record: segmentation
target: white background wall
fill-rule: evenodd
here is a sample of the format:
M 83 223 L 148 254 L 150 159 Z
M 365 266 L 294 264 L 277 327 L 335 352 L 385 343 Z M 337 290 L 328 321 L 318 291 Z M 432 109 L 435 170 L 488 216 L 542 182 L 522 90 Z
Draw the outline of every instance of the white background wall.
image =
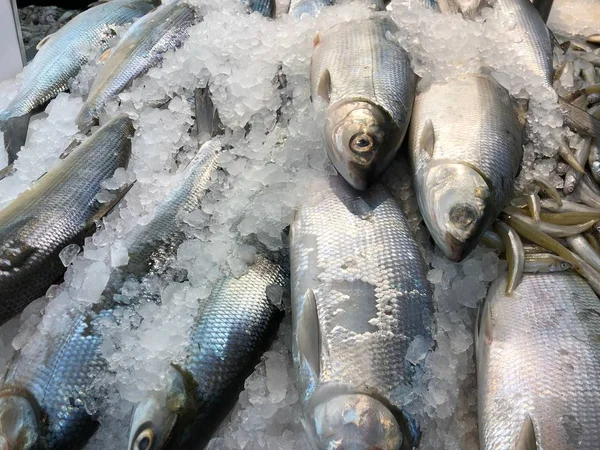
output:
M 0 0 L 0 80 L 4 80 L 13 77 L 22 70 L 23 64 L 23 57 L 19 43 L 20 39 L 20 31 L 17 30 L 15 20 L 16 4 L 11 0 Z M 18 14 L 16 17 L 18 22 Z

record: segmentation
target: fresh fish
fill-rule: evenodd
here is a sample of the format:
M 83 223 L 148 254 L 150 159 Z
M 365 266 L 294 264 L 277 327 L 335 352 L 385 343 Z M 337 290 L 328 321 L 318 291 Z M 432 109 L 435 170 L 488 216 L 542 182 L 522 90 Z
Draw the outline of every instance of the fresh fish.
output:
M 130 427 L 128 449 L 133 450 L 196 449 L 203 448 L 221 421 L 227 414 L 243 388 L 245 378 L 249 375 L 273 336 L 282 317 L 281 302 L 286 290 L 287 271 L 282 256 L 259 253 L 256 262 L 249 268 L 247 273 L 239 278 L 227 277 L 218 282 L 209 298 L 199 300 L 195 322 L 190 333 L 188 346 L 183 364 L 173 365 L 168 377 L 168 385 L 163 391 L 153 392 L 135 406 Z
M 131 138 L 134 131 L 131 121 L 126 115 L 120 115 L 107 123 L 76 149 L 64 160 L 46 174 L 28 190 L 24 192 L 0 212 L 0 323 L 4 323 L 22 311 L 25 306 L 45 293 L 49 286 L 62 276 L 66 269 L 59 257 L 60 250 L 72 243 L 82 244 L 85 236 L 93 226 L 95 220 L 105 213 L 112 204 L 104 205 L 97 203 L 96 197 L 104 180 L 111 177 L 116 169 L 127 165 L 131 148 Z
M 477 244 L 484 233 L 510 198 L 522 155 L 522 128 L 508 92 L 490 77 L 482 75 L 466 75 L 441 84 L 434 84 L 429 90 L 418 95 L 415 104 L 409 139 L 409 147 L 420 210 L 434 240 L 447 257 L 454 261 L 462 260 Z
M 60 92 L 67 89 L 69 81 L 77 75 L 80 69 L 93 55 L 92 50 L 106 48 L 107 42 L 115 33 L 113 28 L 130 23 L 149 12 L 154 7 L 149 0 L 113 0 L 91 8 L 76 16 L 57 32 L 44 38 L 38 45 L 39 51 L 33 60 L 25 69 L 23 81 L 16 96 L 4 111 L 0 112 L 0 131 L 5 131 L 5 139 L 15 139 L 15 134 L 25 133 L 21 138 L 6 144 L 9 157 L 8 164 L 12 163 L 24 142 L 30 113 L 54 97 Z M 21 132 L 15 130 L 16 123 Z
M 105 64 L 100 68 L 91 88 L 87 99 L 76 120 L 80 129 L 85 130 L 91 126 L 100 109 L 104 104 L 126 88 L 134 79 L 144 74 L 153 67 L 161 63 L 165 52 L 180 47 L 187 37 L 187 31 L 194 22 L 195 16 L 193 8 L 187 4 L 176 1 L 162 6 L 135 23 L 126 33 L 115 47 L 106 51 L 100 59 L 105 59 Z
M 370 448 L 386 450 L 412 448 L 418 440 L 418 429 L 413 420 L 395 402 L 395 393 L 417 382 L 414 378 L 416 361 L 405 360 L 410 343 L 418 338 L 432 345 L 431 329 L 433 322 L 432 294 L 426 277 L 427 271 L 422 255 L 402 212 L 387 190 L 379 184 L 364 192 L 358 192 L 350 187 L 337 175 L 312 187 L 309 201 L 297 213 L 291 227 L 291 257 L 293 352 L 304 416 L 304 426 L 314 449 Z
M 355 189 L 364 190 L 389 166 L 406 134 L 411 115 L 415 92 L 416 78 L 411 68 L 408 53 L 394 40 L 387 37 L 397 31 L 396 25 L 386 17 L 378 15 L 367 20 L 353 21 L 342 23 L 323 34 L 317 34 L 312 57 L 311 78 L 311 88 L 313 101 L 319 97 L 328 102 L 324 130 L 327 153 L 338 171 Z
M 484 450 L 517 449 L 571 449 L 590 450 L 597 449 L 600 438 L 600 387 L 600 302 L 586 281 L 571 271 L 548 274 L 526 274 L 515 293 L 510 297 L 504 295 L 505 275 L 498 279 L 491 287 L 486 301 L 480 311 L 476 335 L 476 349 L 480 448 Z
M 552 7 L 553 1 L 554 0 L 533 0 L 533 5 L 537 10 L 540 16 L 544 22 L 547 22 Z
M 159 205 L 152 220 L 132 235 L 127 245 L 129 256 L 128 264 L 113 271 L 98 304 L 80 314 L 68 319 L 63 333 L 56 329 L 54 337 L 39 332 L 31 337 L 22 351 L 16 354 L 9 364 L 0 393 L 0 417 L 11 417 L 10 421 L 0 421 L 0 443 L 11 450 L 31 450 L 42 448 L 49 450 L 79 450 L 97 429 L 98 423 L 88 412 L 89 401 L 93 400 L 91 388 L 95 378 L 106 369 L 106 362 L 102 357 L 100 347 L 103 340 L 101 332 L 103 322 L 114 320 L 114 313 L 124 281 L 131 279 L 142 281 L 148 277 L 163 274 L 184 238 L 181 228 L 184 215 L 198 207 L 216 163 L 220 141 L 208 141 L 186 169 L 180 173 L 178 187 Z M 139 301 L 155 299 L 153 291 L 143 292 Z
M 305 14 L 312 17 L 316 17 L 319 12 L 323 7 L 330 6 L 334 4 L 334 0 L 291 0 L 289 9 L 288 13 L 293 19 L 298 20 Z

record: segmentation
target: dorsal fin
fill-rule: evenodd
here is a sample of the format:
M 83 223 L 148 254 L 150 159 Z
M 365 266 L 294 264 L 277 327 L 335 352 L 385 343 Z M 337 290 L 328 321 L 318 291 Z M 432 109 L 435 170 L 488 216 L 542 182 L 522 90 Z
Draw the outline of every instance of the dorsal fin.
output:
M 312 289 L 308 289 L 304 295 L 304 300 L 301 315 L 298 320 L 297 337 L 298 350 L 301 358 L 305 360 L 313 373 L 314 377 L 318 378 L 320 374 L 320 357 L 321 341 L 319 321 L 315 295 Z
M 317 94 L 329 104 L 330 99 L 331 87 L 331 78 L 329 70 L 326 69 L 321 75 L 318 82 L 317 90 Z
M 53 33 L 46 36 L 36 45 L 36 49 L 39 50 L 43 45 L 47 43 L 50 38 L 55 34 Z
M 537 450 L 537 441 L 536 439 L 534 425 L 529 415 L 527 415 L 521 430 L 513 448 L 513 450 Z
M 420 149 L 426 153 L 430 157 L 434 156 L 433 155 L 435 144 L 435 134 L 433 124 L 431 120 L 427 119 L 425 122 L 419 141 L 419 145 Z
M 313 40 L 313 48 L 315 48 L 321 41 L 321 33 L 319 32 L 317 32 L 314 37 Z

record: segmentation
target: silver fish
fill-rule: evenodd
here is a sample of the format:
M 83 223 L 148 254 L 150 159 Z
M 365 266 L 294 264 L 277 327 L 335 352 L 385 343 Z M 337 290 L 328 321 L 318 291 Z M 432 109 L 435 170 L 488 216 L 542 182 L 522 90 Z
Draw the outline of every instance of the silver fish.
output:
M 482 235 L 509 200 L 522 156 L 522 128 L 514 105 L 508 92 L 489 76 L 472 74 L 461 76 L 446 83 L 434 84 L 429 90 L 418 95 L 415 104 L 409 138 L 409 148 L 414 174 L 414 181 L 421 212 L 431 234 L 437 244 L 449 259 L 456 261 L 463 259 L 477 244 Z
M 590 450 L 597 449 L 600 441 L 600 332 L 600 302 L 586 281 L 572 271 L 549 274 L 527 274 L 511 297 L 504 295 L 505 275 L 498 279 L 491 287 L 485 304 L 480 310 L 476 338 L 479 431 L 481 450 L 529 449 L 571 449 Z
M 130 23 L 152 10 L 153 6 L 149 0 L 114 0 L 91 8 L 78 15 L 57 32 L 44 38 L 38 45 L 39 51 L 33 60 L 25 69 L 23 81 L 16 96 L 4 111 L 0 112 L 0 128 L 8 139 L 14 136 L 12 127 L 16 119 L 22 116 L 26 116 L 35 109 L 54 97 L 60 92 L 67 89 L 69 81 L 77 75 L 84 64 L 88 62 L 93 50 L 105 48 L 109 39 L 114 36 L 114 27 Z M 24 138 L 20 142 L 7 145 L 10 165 L 16 158 L 16 154 L 24 143 Z M 29 120 L 27 116 L 24 121 L 24 129 L 26 133 Z
M 59 257 L 60 250 L 72 243 L 82 244 L 86 233 L 93 228 L 94 220 L 103 215 L 112 204 L 103 206 L 96 201 L 96 196 L 101 189 L 102 182 L 111 177 L 116 169 L 127 165 L 131 148 L 131 140 L 134 130 L 130 119 L 124 115 L 120 115 L 107 123 L 77 148 L 64 160 L 46 174 L 28 190 L 22 193 L 0 213 L 0 324 L 5 322 L 22 311 L 25 306 L 45 293 L 48 288 L 62 276 L 66 269 Z
M 316 17 L 316 16 L 323 7 L 330 6 L 334 4 L 334 0 L 291 0 L 290 3 L 288 14 L 297 21 L 305 14 L 312 17 Z
M 85 130 L 91 126 L 99 110 L 104 104 L 126 88 L 134 79 L 142 75 L 162 61 L 165 52 L 181 46 L 187 37 L 187 30 L 192 26 L 195 16 L 193 8 L 185 3 L 175 2 L 161 6 L 154 11 L 135 23 L 126 33 L 115 47 L 107 51 L 101 58 L 106 60 L 104 65 L 100 68 L 89 93 L 88 97 L 79 114 L 76 121 L 80 129 Z
M 169 384 L 164 390 L 150 393 L 134 408 L 129 435 L 129 450 L 144 450 L 150 448 L 156 450 L 178 450 L 203 448 L 222 420 L 227 414 L 243 388 L 245 378 L 251 373 L 261 354 L 267 347 L 282 317 L 281 304 L 287 279 L 287 268 L 281 255 L 268 256 L 264 253 L 259 253 L 255 263 L 240 278 L 228 277 L 218 282 L 209 298 L 198 301 L 196 319 L 189 336 L 189 343 L 182 365 L 173 365 L 167 377 Z
M 10 421 L 0 421 L 0 444 L 6 444 L 10 450 L 33 450 L 41 447 L 50 450 L 79 450 L 96 430 L 99 424 L 86 410 L 93 395 L 91 388 L 96 377 L 107 369 L 101 352 L 103 323 L 114 320 L 114 313 L 118 306 L 119 295 L 124 282 L 129 279 L 143 281 L 148 277 L 164 274 L 179 244 L 185 239 L 181 229 L 184 214 L 198 208 L 216 164 L 220 141 L 208 141 L 186 169 L 180 173 L 179 184 L 158 207 L 152 220 L 133 234 L 127 244 L 129 256 L 128 264 L 113 271 L 99 302 L 81 314 L 67 318 L 68 326 L 51 337 L 38 331 L 30 338 L 23 350 L 15 355 L 9 364 L 0 395 L 0 417 L 12 417 Z M 155 300 L 157 294 L 150 290 L 141 294 L 137 301 Z
M 314 449 L 371 448 L 388 450 L 413 447 L 418 439 L 417 429 L 412 419 L 395 404 L 394 391 L 409 389 L 414 380 L 415 366 L 405 359 L 409 345 L 417 336 L 432 344 L 432 295 L 426 276 L 427 271 L 419 248 L 402 212 L 387 190 L 378 184 L 365 192 L 355 191 L 338 175 L 313 186 L 309 200 L 297 213 L 291 228 L 291 258 L 293 353 L 304 416 L 304 426 Z
M 405 136 L 411 116 L 415 92 L 416 78 L 411 68 L 408 54 L 392 37 L 398 27 L 386 16 L 378 15 L 367 20 L 353 21 L 342 23 L 322 34 L 317 34 L 312 57 L 311 76 L 311 89 L 313 101 L 319 96 L 327 102 L 326 118 L 324 132 L 326 146 L 329 157 L 340 174 L 356 189 L 364 190 L 389 166 Z

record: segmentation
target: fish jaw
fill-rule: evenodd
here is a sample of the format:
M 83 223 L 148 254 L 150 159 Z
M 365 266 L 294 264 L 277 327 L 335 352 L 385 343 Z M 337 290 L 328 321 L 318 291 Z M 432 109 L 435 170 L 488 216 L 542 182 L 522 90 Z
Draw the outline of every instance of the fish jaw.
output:
M 429 231 L 438 246 L 451 261 L 461 261 L 476 245 L 497 213 L 491 205 L 491 193 L 488 185 L 482 176 L 472 167 L 462 164 L 443 162 L 435 165 L 427 166 L 416 177 L 417 196 L 420 209 Z
M 395 156 L 404 137 L 400 129 L 383 109 L 365 100 L 351 100 L 334 103 L 327 109 L 324 131 L 327 152 L 329 157 L 336 169 L 352 187 L 358 190 L 366 190 L 389 165 Z
M 403 439 L 400 427 L 391 411 L 381 402 L 366 394 L 332 392 L 333 395 L 327 397 L 313 407 L 303 422 L 312 442 L 313 448 L 327 450 L 354 450 L 374 448 L 384 450 L 400 450 Z
M 31 450 L 35 448 L 37 444 L 39 436 L 39 427 L 37 414 L 33 406 L 27 398 L 11 391 L 0 392 L 0 450 Z

